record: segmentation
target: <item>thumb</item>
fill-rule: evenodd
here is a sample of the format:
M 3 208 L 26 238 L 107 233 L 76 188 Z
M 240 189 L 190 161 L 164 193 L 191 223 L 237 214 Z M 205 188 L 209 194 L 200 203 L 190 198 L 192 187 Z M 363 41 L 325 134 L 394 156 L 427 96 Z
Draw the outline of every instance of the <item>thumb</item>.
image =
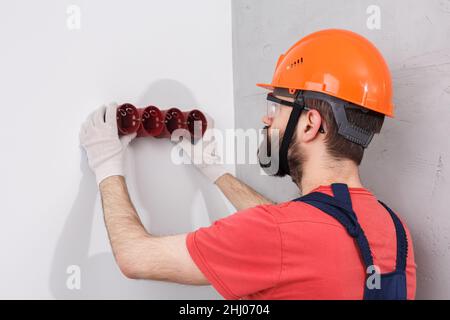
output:
M 136 137 L 137 133 L 136 132 L 134 133 L 122 136 L 120 139 L 121 142 L 124 147 L 127 147 L 130 142 Z

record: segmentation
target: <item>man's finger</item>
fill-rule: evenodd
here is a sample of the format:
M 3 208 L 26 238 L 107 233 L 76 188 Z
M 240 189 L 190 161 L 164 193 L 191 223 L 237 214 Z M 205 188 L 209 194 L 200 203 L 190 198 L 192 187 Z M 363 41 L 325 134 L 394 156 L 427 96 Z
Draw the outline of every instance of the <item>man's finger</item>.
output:
M 82 125 L 80 129 L 79 135 L 80 139 L 86 136 L 88 127 L 90 124 L 90 122 L 86 121 L 82 124 Z
M 121 137 L 120 139 L 122 143 L 122 145 L 126 147 L 137 135 L 136 131 L 135 133 L 132 133 Z
M 115 129 L 117 129 L 117 107 L 118 107 L 117 103 L 110 103 L 108 107 L 106 113 L 106 123 L 110 126 Z
M 97 109 L 97 110 L 94 115 L 94 119 L 93 120 L 95 126 L 99 126 L 101 125 L 105 122 L 105 118 L 104 120 L 106 109 L 106 105 L 105 107 L 104 105 Z

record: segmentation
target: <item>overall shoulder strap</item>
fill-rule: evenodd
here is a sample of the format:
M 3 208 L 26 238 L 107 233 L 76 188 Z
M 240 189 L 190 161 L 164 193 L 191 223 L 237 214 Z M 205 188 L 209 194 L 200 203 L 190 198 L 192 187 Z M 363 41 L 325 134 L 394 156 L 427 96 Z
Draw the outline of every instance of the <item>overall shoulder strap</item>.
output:
M 408 244 L 407 235 L 402 223 L 396 214 L 385 204 L 382 201 L 378 200 L 389 213 L 394 223 L 395 228 L 396 232 L 397 245 L 396 266 L 396 271 L 405 271 L 407 262 Z
M 366 268 L 373 265 L 373 259 L 368 241 L 361 227 L 353 210 L 349 191 L 346 184 L 336 183 L 331 185 L 333 190 L 334 198 L 328 195 L 320 192 L 314 192 L 293 200 L 307 203 L 330 215 L 343 225 L 351 237 L 355 238 L 357 244 L 359 248 L 364 263 Z

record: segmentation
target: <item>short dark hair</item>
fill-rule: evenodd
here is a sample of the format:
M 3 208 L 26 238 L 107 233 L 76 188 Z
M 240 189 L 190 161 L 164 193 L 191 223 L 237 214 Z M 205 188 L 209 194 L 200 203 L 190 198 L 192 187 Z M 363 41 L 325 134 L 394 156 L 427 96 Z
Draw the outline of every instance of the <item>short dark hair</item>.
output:
M 336 160 L 349 159 L 360 165 L 364 154 L 364 147 L 346 139 L 342 136 L 338 134 L 338 128 L 333 113 L 332 109 L 329 103 L 323 100 L 310 98 L 304 100 L 307 107 L 317 110 L 325 123 L 327 129 L 326 132 L 325 142 L 327 150 L 331 157 Z M 383 114 L 369 110 L 367 112 L 363 112 L 361 108 L 346 108 L 345 111 L 349 122 L 370 132 L 379 133 L 381 130 L 385 117 Z M 351 103 L 350 106 L 358 106 Z

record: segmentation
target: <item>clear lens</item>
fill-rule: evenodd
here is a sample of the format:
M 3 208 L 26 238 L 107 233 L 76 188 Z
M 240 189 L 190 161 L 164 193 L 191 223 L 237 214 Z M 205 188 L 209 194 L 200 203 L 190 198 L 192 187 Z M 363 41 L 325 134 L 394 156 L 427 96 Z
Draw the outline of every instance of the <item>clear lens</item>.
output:
M 278 114 L 280 109 L 280 105 L 278 103 L 271 101 L 267 101 L 267 117 L 272 118 L 276 117 Z

